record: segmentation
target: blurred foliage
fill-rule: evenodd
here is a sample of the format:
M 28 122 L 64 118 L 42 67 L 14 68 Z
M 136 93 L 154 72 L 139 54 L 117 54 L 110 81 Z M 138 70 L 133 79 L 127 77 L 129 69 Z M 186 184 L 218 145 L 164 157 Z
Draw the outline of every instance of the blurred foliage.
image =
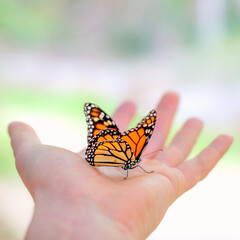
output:
M 227 3 L 227 10 L 226 14 L 227 24 L 227 30 L 229 35 L 231 36 L 240 35 L 240 1 L 232 0 L 228 0 Z
M 89 51 L 94 47 L 94 51 L 100 51 L 104 52 L 109 51 L 114 54 L 133 55 L 141 53 L 152 52 L 159 48 L 165 48 L 169 45 L 186 45 L 197 44 L 196 37 L 196 1 L 184 0 L 177 1 L 173 0 L 163 1 L 142 1 L 140 5 L 137 0 L 132 0 L 127 2 L 117 1 L 113 2 L 106 0 L 100 2 L 92 1 L 75 1 L 63 0 L 59 1 L 35 0 L 31 1 L 27 0 L 0 0 L 0 42 L 2 46 L 21 46 L 27 48 L 39 48 L 50 47 L 53 49 L 67 50 L 72 52 Z M 226 37 L 236 36 L 240 37 L 240 5 L 239 1 L 229 0 L 226 3 Z
M 113 49 L 114 49 L 117 55 L 122 55 L 120 56 L 129 55 L 136 55 L 149 52 L 152 48 L 153 44 L 151 43 L 153 42 L 150 34 L 146 34 L 144 30 L 140 29 L 128 29 L 124 28 L 126 29 L 122 29 L 122 31 L 119 29 L 116 31 L 111 32 L 109 38 L 109 46 Z
M 61 23 L 60 21 L 61 19 L 52 10 L 52 6 L 50 2 L 42 1 L 22 1 L 4 0 L 0 0 L 0 26 L 2 38 L 6 38 L 7 42 L 9 40 L 14 43 L 22 45 L 38 45 L 39 43 L 43 44 L 53 37 Z

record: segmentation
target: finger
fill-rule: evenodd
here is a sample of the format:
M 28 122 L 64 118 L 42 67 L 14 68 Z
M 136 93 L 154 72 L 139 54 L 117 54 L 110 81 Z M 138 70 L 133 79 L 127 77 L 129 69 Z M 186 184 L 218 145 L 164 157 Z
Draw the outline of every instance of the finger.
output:
M 169 92 L 164 95 L 160 101 L 156 108 L 157 114 L 157 121 L 151 140 L 150 144 L 147 147 L 146 153 L 149 153 L 154 151 L 162 147 L 163 147 L 165 142 L 177 108 L 179 101 L 179 96 L 175 93 Z M 153 153 L 152 157 L 156 156 L 157 153 Z
M 117 108 L 117 109 L 112 117 L 114 121 L 116 121 L 117 126 L 119 127 L 120 131 L 125 131 L 130 123 L 130 122 L 134 116 L 136 111 L 136 105 L 131 101 L 127 101 L 123 103 Z
M 26 124 L 21 122 L 14 122 L 10 124 L 8 130 L 11 140 L 11 142 L 15 157 L 19 152 L 21 152 L 26 145 L 41 144 L 41 143 L 37 135 L 33 129 L 33 128 Z
M 186 122 L 181 129 L 176 135 L 169 146 L 164 152 L 165 153 L 158 153 L 157 158 L 161 158 L 163 162 L 172 167 L 174 167 L 178 166 L 181 162 L 185 160 L 191 151 L 202 129 L 203 125 L 202 121 L 198 119 L 193 118 L 186 121 Z
M 232 143 L 233 139 L 234 138 L 228 135 L 220 135 L 206 148 L 198 155 L 195 158 L 180 165 L 179 168 L 182 172 L 185 178 L 185 180 L 183 192 L 184 192 L 191 188 L 201 180 L 204 179 L 230 147 Z

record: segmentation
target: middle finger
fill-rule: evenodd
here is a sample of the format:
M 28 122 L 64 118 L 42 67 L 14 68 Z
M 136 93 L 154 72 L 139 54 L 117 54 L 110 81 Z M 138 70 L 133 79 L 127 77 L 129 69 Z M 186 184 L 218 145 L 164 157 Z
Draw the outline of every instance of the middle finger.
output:
M 190 118 L 192 119 L 187 120 L 183 126 L 173 139 L 169 146 L 164 152 L 160 152 L 157 154 L 157 158 L 161 159 L 161 161 L 172 167 L 174 167 L 178 166 L 181 162 L 185 160 L 191 151 L 203 127 L 203 124 L 201 120 L 194 118 Z

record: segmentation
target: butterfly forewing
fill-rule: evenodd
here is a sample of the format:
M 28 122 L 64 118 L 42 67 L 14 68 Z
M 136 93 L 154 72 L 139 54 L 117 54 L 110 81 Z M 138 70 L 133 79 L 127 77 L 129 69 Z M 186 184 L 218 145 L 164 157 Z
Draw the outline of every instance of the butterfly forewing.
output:
M 120 167 L 124 167 L 128 168 L 127 166 L 131 167 L 130 166 L 135 164 L 135 157 L 131 148 L 128 143 L 120 139 L 113 139 L 115 140 L 111 140 L 100 142 L 94 142 L 90 147 L 89 145 L 86 151 L 86 160 L 90 165 L 99 166 L 109 166 Z
M 118 138 L 119 136 L 119 132 L 118 134 L 115 130 L 111 129 L 106 129 L 102 130 L 95 136 L 90 140 L 88 145 L 90 146 L 91 145 L 96 142 L 100 142 L 113 140 Z
M 155 110 L 151 110 L 148 115 L 144 118 L 142 120 L 137 126 L 137 127 L 131 129 L 125 132 L 123 132 L 119 138 L 127 142 L 130 146 L 135 156 L 135 158 L 137 161 L 140 157 L 150 138 L 153 132 L 155 126 L 156 120 L 156 115 L 157 115 Z
M 84 110 L 86 118 L 86 120 L 88 128 L 88 142 L 101 131 L 105 129 L 111 129 L 119 133 L 119 130 L 115 123 L 108 114 L 107 114 L 96 105 L 91 103 L 86 103 L 84 106 Z

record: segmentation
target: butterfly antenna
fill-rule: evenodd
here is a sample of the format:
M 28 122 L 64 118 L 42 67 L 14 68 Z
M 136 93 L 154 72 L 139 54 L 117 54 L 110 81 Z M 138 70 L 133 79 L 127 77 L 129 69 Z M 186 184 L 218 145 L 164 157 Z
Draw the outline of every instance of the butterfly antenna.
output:
M 149 153 L 143 155 L 142 157 L 149 155 L 158 151 L 163 151 L 165 150 L 161 148 L 159 149 L 158 149 Z
M 154 171 L 147 172 L 149 171 L 147 171 L 139 165 L 137 165 L 131 169 L 138 167 L 139 167 L 146 173 L 153 173 Z

